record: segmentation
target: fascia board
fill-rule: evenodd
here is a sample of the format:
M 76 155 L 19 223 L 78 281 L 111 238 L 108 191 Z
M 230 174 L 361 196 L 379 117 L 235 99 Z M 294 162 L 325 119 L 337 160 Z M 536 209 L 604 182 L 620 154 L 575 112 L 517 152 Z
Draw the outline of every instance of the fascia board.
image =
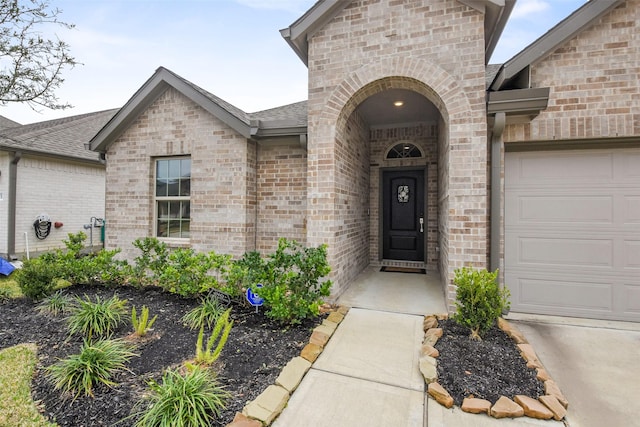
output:
M 512 78 L 525 68 L 539 61 L 558 47 L 572 38 L 577 34 L 586 29 L 590 24 L 610 10 L 618 6 L 624 0 L 593 0 L 588 2 L 520 52 L 504 64 L 502 68 L 491 87 L 491 90 L 499 90 L 503 83 Z
M 0 151 L 13 152 L 20 152 L 23 158 L 26 154 L 26 156 L 33 156 L 51 158 L 60 160 L 77 162 L 86 164 L 90 164 L 96 166 L 103 164 L 96 156 L 95 160 L 84 158 L 63 155 L 39 151 L 20 148 L 9 146 L 0 145 Z
M 493 92 L 488 92 L 487 109 L 487 114 L 494 114 L 499 112 L 503 112 L 507 114 L 522 114 L 526 113 L 537 114 L 547 107 L 550 92 L 550 88 L 545 88 L 518 89 Z
M 320 0 L 315 4 L 301 17 L 290 26 L 280 31 L 281 34 L 301 59 L 305 65 L 308 65 L 308 41 L 318 30 L 322 28 L 351 2 L 348 0 Z

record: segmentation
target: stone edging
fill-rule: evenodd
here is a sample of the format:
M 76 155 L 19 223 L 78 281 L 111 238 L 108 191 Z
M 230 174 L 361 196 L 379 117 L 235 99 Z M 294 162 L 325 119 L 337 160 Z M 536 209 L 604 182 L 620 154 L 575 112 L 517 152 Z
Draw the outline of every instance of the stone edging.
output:
M 291 395 L 322 351 L 337 327 L 349 310 L 349 307 L 341 306 L 334 311 L 319 325 L 314 329 L 308 343 L 302 350 L 299 356 L 293 358 L 281 371 L 274 384 L 269 386 L 254 400 L 247 403 L 241 413 L 237 412 L 233 421 L 225 427 L 259 427 L 268 426 L 273 422 L 286 406 Z
M 544 383 L 545 394 L 537 400 L 527 396 L 521 395 L 514 396 L 513 400 L 505 396 L 501 396 L 493 406 L 487 400 L 475 398 L 465 398 L 461 407 L 462 411 L 476 414 L 483 413 L 498 418 L 527 416 L 532 418 L 561 420 L 565 417 L 568 402 L 560 390 L 557 384 L 552 380 L 540 361 L 531 345 L 517 328 L 503 318 L 498 318 L 498 327 L 502 330 L 514 341 L 527 364 L 528 369 L 536 369 L 536 377 Z M 447 408 L 451 408 L 454 402 L 450 395 L 437 381 L 437 358 L 440 354 L 434 346 L 443 333 L 442 329 L 438 327 L 438 321 L 449 318 L 447 314 L 425 316 L 423 324 L 424 337 L 420 353 L 419 368 L 428 386 L 428 394 L 439 403 Z

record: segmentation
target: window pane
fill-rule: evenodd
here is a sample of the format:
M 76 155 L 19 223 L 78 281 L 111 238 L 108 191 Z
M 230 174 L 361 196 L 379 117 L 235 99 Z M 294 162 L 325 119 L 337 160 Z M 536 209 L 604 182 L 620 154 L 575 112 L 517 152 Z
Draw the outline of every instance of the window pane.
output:
M 157 237 L 166 237 L 169 235 L 167 234 L 168 228 L 168 221 L 162 220 L 158 220 L 157 223 Z
M 169 212 L 169 202 L 162 201 L 158 201 L 160 202 L 157 202 L 157 211 L 158 219 L 164 219 L 168 218 Z
M 156 196 L 161 197 L 166 196 L 167 194 L 167 180 L 165 179 L 157 179 L 156 182 Z
M 169 217 L 172 218 L 179 218 L 181 217 L 180 212 L 180 207 L 181 203 L 179 201 L 169 202 Z
M 182 219 L 190 219 L 190 202 L 188 201 L 183 201 L 182 204 Z
M 181 237 L 184 238 L 189 238 L 190 236 L 190 221 L 188 220 L 184 221 L 182 221 L 181 233 Z
M 159 160 L 157 161 L 156 174 L 157 178 L 167 178 L 168 176 L 168 161 L 166 160 Z
M 190 179 L 186 178 L 188 179 L 183 178 L 180 182 L 180 196 L 189 196 L 190 194 Z
M 171 220 L 170 222 L 169 220 L 169 225 L 167 235 L 167 237 L 170 237 L 177 238 L 181 237 L 180 232 L 180 221 L 178 220 Z
M 173 178 L 175 179 L 180 178 L 180 160 L 170 160 L 168 161 L 169 165 L 169 178 Z
M 191 176 L 191 160 L 189 159 L 182 159 L 181 162 L 181 177 L 184 178 L 190 178 Z

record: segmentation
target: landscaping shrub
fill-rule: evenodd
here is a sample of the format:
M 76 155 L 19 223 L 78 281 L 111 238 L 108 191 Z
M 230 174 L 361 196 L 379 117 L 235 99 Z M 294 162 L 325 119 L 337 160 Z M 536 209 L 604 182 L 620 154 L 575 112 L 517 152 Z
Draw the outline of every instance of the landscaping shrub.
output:
M 95 302 L 85 295 L 84 299 L 80 298 L 76 298 L 76 304 L 71 310 L 68 320 L 69 334 L 82 333 L 90 342 L 94 335 L 100 337 L 106 337 L 110 336 L 122 321 L 122 317 L 126 312 L 127 300 L 121 300 L 116 294 L 107 300 L 103 300 L 97 295 Z
M 27 297 L 33 300 L 39 300 L 49 295 L 53 292 L 55 286 L 54 279 L 58 278 L 59 274 L 55 264 L 49 262 L 44 258 L 34 258 L 24 262 L 22 268 L 14 272 L 16 280 L 23 294 Z
M 131 283 L 135 286 L 156 285 L 165 266 L 166 266 L 169 253 L 167 245 L 156 238 L 151 237 L 147 237 L 142 239 L 137 239 L 131 244 L 142 252 L 140 255 L 134 258 L 134 266 L 131 271 L 132 274 Z
M 252 290 L 265 300 L 266 316 L 283 323 L 296 324 L 307 318 L 319 315 L 319 308 L 324 302 L 322 297 L 329 296 L 332 281 L 319 281 L 331 271 L 327 259 L 326 245 L 322 245 L 316 248 L 305 248 L 296 242 L 281 238 L 278 243 L 278 247 L 275 253 L 270 255 L 262 264 L 261 273 L 254 273 L 255 278 L 262 280 L 263 288 L 258 288 L 252 285 Z
M 213 285 L 215 279 L 207 274 L 212 267 L 212 263 L 208 255 L 203 253 L 196 253 L 192 248 L 177 248 L 168 255 L 167 263 L 161 273 L 159 285 L 164 289 L 170 292 L 178 294 L 185 297 L 193 297 L 210 289 Z
M 209 426 L 224 410 L 227 400 L 232 396 L 219 385 L 213 373 L 205 367 L 193 366 L 187 372 L 183 374 L 176 370 L 167 370 L 163 376 L 161 385 L 153 381 L 149 383 L 150 393 L 146 394 L 137 406 L 143 409 L 133 415 L 139 417 L 135 425 L 141 427 L 174 426 L 178 427 L 191 426 Z
M 258 283 L 262 283 L 265 271 L 265 263 L 258 251 L 252 251 L 246 253 L 239 259 L 231 263 L 225 274 L 225 283 L 219 287 L 220 290 L 232 296 L 239 297 L 243 297 L 246 289 L 250 288 Z
M 501 289 L 497 280 L 498 270 L 492 273 L 485 270 L 475 270 L 471 268 L 463 267 L 455 271 L 454 283 L 457 287 L 456 300 L 456 312 L 453 318 L 459 324 L 471 329 L 471 338 L 479 340 L 483 334 L 494 325 L 504 310 L 508 309 L 510 304 L 508 299 L 510 295 L 507 288 Z
M 215 324 L 217 319 L 224 313 L 225 308 L 214 296 L 207 296 L 201 300 L 201 304 L 189 311 L 182 319 L 184 324 L 192 330 L 195 330 L 205 326 L 210 329 Z
M 130 346 L 122 340 L 116 339 L 114 340 L 99 340 L 93 343 L 85 340 L 79 353 L 70 356 L 46 368 L 47 374 L 54 383 L 56 388 L 72 394 L 76 398 L 82 393 L 93 397 L 93 387 L 99 383 L 109 386 L 117 385 L 111 379 L 115 372 L 126 368 L 125 364 L 136 354 L 132 352 Z
M 58 291 L 44 298 L 41 302 L 36 308 L 39 313 L 47 315 L 56 316 L 67 313 L 73 306 L 73 299 L 61 291 Z
M 230 332 L 233 325 L 233 321 L 229 320 L 231 309 L 227 309 L 216 322 L 215 326 L 205 346 L 203 346 L 204 332 L 204 327 L 201 325 L 196 345 L 196 353 L 195 362 L 198 364 L 206 365 L 210 366 L 218 359 L 227 341 Z M 216 349 L 212 348 L 217 341 Z
M 134 329 L 134 332 L 137 336 L 142 337 L 146 335 L 153 325 L 156 320 L 158 316 L 156 315 L 149 321 L 149 308 L 143 305 L 141 309 L 141 313 L 139 317 L 138 317 L 135 306 L 132 307 L 131 320 L 132 325 Z

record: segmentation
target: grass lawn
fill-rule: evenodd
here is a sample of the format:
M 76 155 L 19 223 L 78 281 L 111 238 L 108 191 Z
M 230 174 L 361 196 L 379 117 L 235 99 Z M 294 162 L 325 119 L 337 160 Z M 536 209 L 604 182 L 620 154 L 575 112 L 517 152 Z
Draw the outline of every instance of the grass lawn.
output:
M 0 289 L 7 289 L 9 294 L 9 298 L 15 298 L 22 297 L 23 295 L 19 287 L 17 282 L 10 276 L 6 276 L 0 275 Z
M 48 422 L 41 416 L 31 398 L 30 389 L 30 383 L 37 359 L 35 344 L 21 344 L 0 351 L 0 387 L 0 426 L 33 427 L 53 427 L 57 425 Z

